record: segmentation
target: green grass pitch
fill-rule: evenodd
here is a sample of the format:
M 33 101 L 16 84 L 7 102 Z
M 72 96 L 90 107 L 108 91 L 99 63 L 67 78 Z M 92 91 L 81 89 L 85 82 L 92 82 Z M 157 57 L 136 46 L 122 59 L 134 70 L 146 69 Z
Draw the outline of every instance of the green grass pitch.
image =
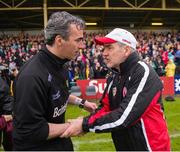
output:
M 111 135 L 108 133 L 97 134 L 93 133 L 87 133 L 87 134 L 81 137 L 74 137 L 72 138 L 75 151 L 115 151 L 115 149 L 111 139 Z M 174 151 L 179 151 L 180 149 L 180 98 L 176 98 L 176 101 L 174 102 L 168 102 L 164 101 L 165 113 L 165 114 L 167 121 L 169 131 L 171 138 L 171 150 Z M 77 106 L 69 105 L 66 114 L 66 119 L 72 119 L 77 117 L 82 116 L 88 115 L 89 114 L 85 111 L 81 109 L 80 110 Z

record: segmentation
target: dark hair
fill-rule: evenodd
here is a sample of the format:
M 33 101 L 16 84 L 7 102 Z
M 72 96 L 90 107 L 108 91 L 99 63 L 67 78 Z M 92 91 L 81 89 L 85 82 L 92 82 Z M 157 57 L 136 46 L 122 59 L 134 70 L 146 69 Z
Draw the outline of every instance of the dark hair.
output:
M 67 40 L 69 37 L 69 26 L 70 24 L 74 24 L 80 29 L 84 29 L 85 27 L 85 22 L 80 18 L 72 15 L 64 11 L 62 12 L 57 12 L 53 13 L 48 21 L 47 25 L 44 30 L 44 32 L 45 40 L 46 44 L 51 45 L 53 44 L 56 36 L 59 35 L 64 39 Z

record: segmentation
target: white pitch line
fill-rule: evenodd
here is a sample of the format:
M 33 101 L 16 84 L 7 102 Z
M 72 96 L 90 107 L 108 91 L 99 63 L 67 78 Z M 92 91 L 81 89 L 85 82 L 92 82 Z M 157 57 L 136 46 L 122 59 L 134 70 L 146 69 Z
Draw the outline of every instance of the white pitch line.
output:
M 87 144 L 101 143 L 112 142 L 112 139 L 107 139 L 103 138 L 105 139 L 99 139 L 93 140 L 93 138 L 90 142 L 89 140 L 87 141 L 88 140 L 82 141 L 75 141 L 72 143 L 77 144 L 85 144 L 89 143 Z
M 171 138 L 175 138 L 180 136 L 180 133 L 176 133 L 178 134 L 174 134 L 170 135 Z
M 90 142 L 90 140 L 76 141 L 74 141 L 72 142 L 76 145 L 83 144 L 89 144 L 102 143 L 112 142 L 112 139 L 107 139 L 103 138 L 105 139 L 99 139 L 93 140 L 93 138 Z M 170 138 L 173 138 L 180 137 L 180 133 L 176 133 L 178 134 L 174 134 L 170 135 Z
M 74 149 L 76 151 L 78 151 L 80 146 L 80 144 L 92 144 L 103 143 L 107 143 L 112 142 L 112 139 L 107 139 L 103 138 L 105 139 L 99 139 L 93 140 L 92 138 L 92 141 L 87 140 L 89 141 L 85 140 L 86 141 L 73 141 Z
M 107 139 L 103 138 L 105 139 L 99 139 L 93 140 L 93 138 L 90 142 L 89 140 L 87 141 L 88 140 L 78 141 L 73 141 L 74 149 L 76 151 L 78 151 L 81 144 L 92 144 L 103 143 L 107 143 L 112 142 L 112 139 Z M 176 133 L 178 134 L 174 134 L 170 135 L 170 138 L 175 138 L 180 136 L 180 133 Z

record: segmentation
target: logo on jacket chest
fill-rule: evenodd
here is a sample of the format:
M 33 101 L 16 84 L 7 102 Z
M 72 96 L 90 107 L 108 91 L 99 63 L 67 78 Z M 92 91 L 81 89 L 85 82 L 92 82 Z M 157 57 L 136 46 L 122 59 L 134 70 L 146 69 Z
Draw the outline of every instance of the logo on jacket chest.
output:
M 61 95 L 60 96 L 60 91 L 59 90 L 54 94 L 52 94 L 52 100 L 57 100 Z
M 64 104 L 66 105 L 62 105 L 59 109 L 59 107 L 55 107 L 54 109 L 53 118 L 60 116 L 62 114 L 66 111 L 67 103 Z

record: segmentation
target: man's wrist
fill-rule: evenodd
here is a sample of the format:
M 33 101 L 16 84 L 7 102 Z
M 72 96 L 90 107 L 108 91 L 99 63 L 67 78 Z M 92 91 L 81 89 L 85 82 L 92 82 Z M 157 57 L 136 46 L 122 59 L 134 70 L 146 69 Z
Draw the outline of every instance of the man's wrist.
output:
M 77 97 L 74 102 L 75 105 L 79 105 L 81 103 L 82 99 Z
M 84 108 L 84 105 L 86 101 L 85 99 L 82 99 L 79 105 L 79 108 Z
M 85 99 L 77 98 L 76 98 L 74 102 L 74 104 L 78 105 L 80 108 L 84 108 L 84 105 L 86 101 Z

